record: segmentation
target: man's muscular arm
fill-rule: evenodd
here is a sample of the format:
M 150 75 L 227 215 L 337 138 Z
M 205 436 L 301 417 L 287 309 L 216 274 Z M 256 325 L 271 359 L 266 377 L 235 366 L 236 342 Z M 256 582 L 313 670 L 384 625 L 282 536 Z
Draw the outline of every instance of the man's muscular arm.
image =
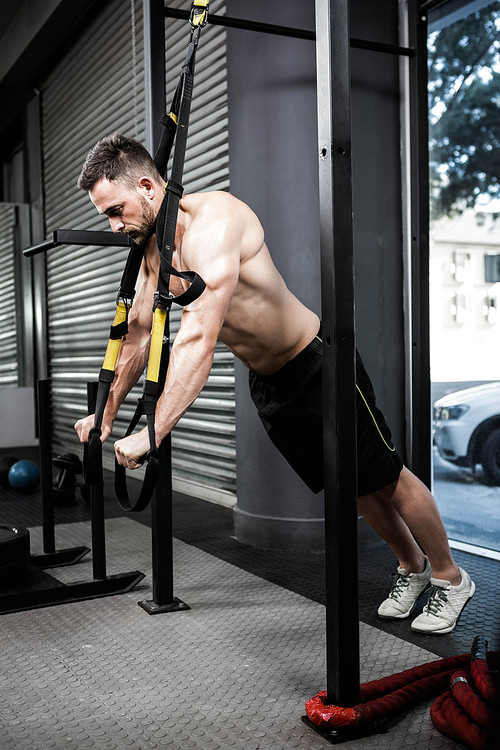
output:
M 146 251 L 136 285 L 136 293 L 133 305 L 129 313 L 128 326 L 129 331 L 121 343 L 115 370 L 115 374 L 108 397 L 103 417 L 101 440 L 103 443 L 111 432 L 113 423 L 120 406 L 131 389 L 142 375 L 148 358 L 152 317 L 153 298 L 157 283 L 157 276 L 153 267 L 156 254 L 156 248 L 154 243 L 150 243 Z M 89 438 L 89 433 L 94 425 L 94 414 L 77 421 L 74 425 L 81 442 L 87 442 Z
M 173 345 L 164 389 L 157 403 L 155 425 L 157 446 L 171 430 L 200 393 L 208 378 L 218 337 L 239 276 L 239 242 L 237 222 L 223 213 L 223 218 L 203 217 L 196 219 L 184 236 L 181 262 L 184 268 L 196 269 L 206 283 L 206 289 L 198 299 L 183 309 L 180 328 Z M 114 443 L 118 461 L 131 470 L 141 465 L 143 457 L 149 449 L 149 437 L 146 429 Z

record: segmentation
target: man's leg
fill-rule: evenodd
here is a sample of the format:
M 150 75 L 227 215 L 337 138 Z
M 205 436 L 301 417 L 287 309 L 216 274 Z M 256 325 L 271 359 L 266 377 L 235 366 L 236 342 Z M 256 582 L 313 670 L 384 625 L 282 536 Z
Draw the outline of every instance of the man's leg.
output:
M 359 498 L 358 507 L 364 518 L 386 542 L 398 559 L 400 566 L 412 573 L 421 573 L 425 564 L 425 554 L 429 559 L 435 578 L 447 580 L 453 585 L 460 583 L 460 574 L 451 554 L 446 532 L 433 496 L 425 485 L 404 466 L 397 482 L 370 495 Z
M 389 597 L 380 605 L 378 612 L 381 617 L 389 619 L 407 618 L 413 610 L 419 596 L 428 585 L 432 585 L 430 597 L 423 613 L 412 622 L 412 629 L 428 633 L 447 633 L 454 629 L 463 608 L 475 591 L 475 586 L 466 572 L 457 566 L 453 559 L 444 526 L 432 494 L 422 482 L 404 467 L 397 482 L 369 495 L 359 498 L 358 505 L 360 511 L 367 521 L 387 543 L 399 560 L 398 573 Z

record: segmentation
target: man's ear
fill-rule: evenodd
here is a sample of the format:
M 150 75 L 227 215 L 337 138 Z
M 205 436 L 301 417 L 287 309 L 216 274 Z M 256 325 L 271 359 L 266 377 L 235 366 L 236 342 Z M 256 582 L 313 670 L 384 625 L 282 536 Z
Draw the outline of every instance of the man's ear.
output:
M 157 189 L 155 182 L 148 176 L 143 176 L 137 180 L 137 189 L 140 194 L 147 199 L 152 200 L 154 199 Z

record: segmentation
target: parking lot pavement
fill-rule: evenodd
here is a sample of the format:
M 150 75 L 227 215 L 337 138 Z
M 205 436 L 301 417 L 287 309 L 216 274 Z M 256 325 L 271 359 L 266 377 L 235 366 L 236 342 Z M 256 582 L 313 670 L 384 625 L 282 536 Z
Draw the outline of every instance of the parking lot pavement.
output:
M 475 474 L 469 469 L 456 466 L 442 459 L 435 448 L 433 455 L 434 473 L 433 491 L 447 530 L 449 538 L 470 544 L 500 551 L 500 486 L 489 486 L 480 468 Z

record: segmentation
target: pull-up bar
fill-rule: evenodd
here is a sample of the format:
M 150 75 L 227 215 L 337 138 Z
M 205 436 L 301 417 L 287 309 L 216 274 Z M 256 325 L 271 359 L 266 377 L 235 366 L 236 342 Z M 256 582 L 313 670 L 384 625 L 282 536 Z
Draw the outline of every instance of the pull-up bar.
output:
M 23 256 L 30 257 L 47 251 L 62 245 L 91 245 L 114 246 L 129 246 L 133 243 L 128 236 L 119 233 L 115 233 L 104 231 L 56 229 L 52 233 L 52 238 L 24 249 Z
M 282 36 L 315 41 L 316 33 L 312 31 L 266 23 L 213 14 L 209 14 L 207 23 L 225 27 L 271 34 Z M 374 51 L 411 57 L 414 55 L 414 49 L 405 47 L 366 40 L 350 38 L 350 47 Z M 188 20 L 190 12 L 166 6 L 165 11 L 165 17 Z

